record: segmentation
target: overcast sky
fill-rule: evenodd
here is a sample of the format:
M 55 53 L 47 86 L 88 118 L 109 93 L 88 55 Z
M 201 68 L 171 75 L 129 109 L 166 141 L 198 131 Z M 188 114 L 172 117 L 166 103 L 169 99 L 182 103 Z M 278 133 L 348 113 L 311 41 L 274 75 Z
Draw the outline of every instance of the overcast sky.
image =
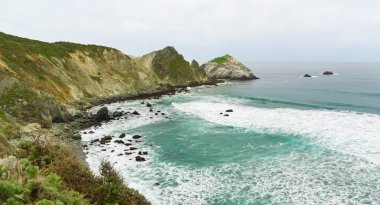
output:
M 243 61 L 380 61 L 380 0 L 374 0 L 148 0 L 14 0 L 0 0 L 0 31 L 29 38 L 47 41 L 69 41 L 87 44 L 99 44 L 113 47 L 132 55 L 140 55 L 172 45 L 188 59 L 195 58 L 201 62 L 226 53 L 233 55 Z

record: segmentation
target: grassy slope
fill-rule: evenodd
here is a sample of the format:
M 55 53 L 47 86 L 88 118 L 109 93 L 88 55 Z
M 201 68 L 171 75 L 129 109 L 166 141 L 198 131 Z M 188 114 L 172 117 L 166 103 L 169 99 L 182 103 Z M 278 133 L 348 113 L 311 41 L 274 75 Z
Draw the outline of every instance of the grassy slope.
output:
M 18 37 L 6 34 L 0 32 L 0 107 L 6 105 L 5 111 L 14 116 L 28 122 L 36 122 L 48 126 L 49 122 L 55 118 L 65 118 L 60 111 L 60 106 L 53 101 L 67 104 L 78 100 L 96 97 L 108 97 L 119 95 L 135 94 L 139 92 L 149 92 L 159 89 L 161 85 L 183 85 L 198 82 L 204 82 L 208 80 L 206 74 L 203 69 L 194 69 L 172 46 L 154 52 L 154 57 L 146 65 L 142 65 L 137 59 L 132 58 L 113 48 L 93 45 L 86 45 L 64 42 L 50 43 Z M 41 110 L 47 112 L 41 114 Z M 45 101 L 49 103 L 47 107 Z M 50 109 L 40 109 L 46 107 Z
M 231 56 L 227 54 L 226 55 L 215 58 L 210 61 L 218 64 L 222 64 L 228 62 L 231 58 Z

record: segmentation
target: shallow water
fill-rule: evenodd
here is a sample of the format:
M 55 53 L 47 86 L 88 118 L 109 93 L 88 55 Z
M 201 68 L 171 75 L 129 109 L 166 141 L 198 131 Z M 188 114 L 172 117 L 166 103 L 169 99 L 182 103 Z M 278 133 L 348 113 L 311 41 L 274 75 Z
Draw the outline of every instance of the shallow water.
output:
M 255 66 L 256 74 L 263 79 L 247 82 L 230 82 L 214 87 L 207 86 L 192 88 L 190 93 L 166 97 L 156 100 L 151 100 L 155 111 L 159 110 L 166 115 L 156 115 L 138 101 L 117 103 L 108 106 L 112 112 L 119 108 L 125 111 L 138 110 L 142 115 L 109 122 L 96 129 L 95 134 L 82 134 L 83 144 L 88 144 L 90 140 L 109 134 L 117 136 L 122 133 L 127 133 L 126 141 L 136 134 L 143 135 L 142 142 L 133 142 L 134 146 L 148 153 L 146 162 L 135 162 L 134 158 L 135 154 L 127 156 L 116 156 L 126 150 L 128 146 L 112 143 L 104 147 L 90 146 L 87 161 L 95 172 L 102 158 L 108 160 L 121 172 L 129 186 L 137 189 L 155 204 L 380 204 L 380 64 L 346 64 L 262 63 Z M 339 74 L 332 76 L 321 75 L 327 66 Z M 312 74 L 315 78 L 301 78 L 304 73 Z M 233 109 L 228 117 L 224 116 L 226 109 Z M 107 152 L 100 151 L 107 146 Z M 94 112 L 99 108 L 94 108 L 89 112 Z

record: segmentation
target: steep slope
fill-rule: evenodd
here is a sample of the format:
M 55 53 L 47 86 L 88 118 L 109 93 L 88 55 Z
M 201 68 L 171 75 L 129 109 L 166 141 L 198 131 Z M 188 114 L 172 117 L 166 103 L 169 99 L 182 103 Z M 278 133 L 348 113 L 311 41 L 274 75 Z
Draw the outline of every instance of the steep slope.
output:
M 206 72 L 209 78 L 216 79 L 222 79 L 243 80 L 250 80 L 259 79 L 252 72 L 251 70 L 250 70 L 244 65 L 231 56 L 229 55 L 223 55 L 225 56 L 218 57 L 206 63 L 201 66 Z
M 86 45 L 64 42 L 48 43 L 0 33 L 0 107 L 5 113 L 28 122 L 37 122 L 47 125 L 52 122 L 68 121 L 70 117 L 64 106 L 77 101 L 85 101 L 91 98 L 135 95 L 139 93 L 148 93 L 162 90 L 169 86 L 178 86 L 202 84 L 209 81 L 204 69 L 192 67 L 173 47 L 167 47 L 161 50 L 150 53 L 141 57 L 131 57 L 114 48 L 92 45 Z

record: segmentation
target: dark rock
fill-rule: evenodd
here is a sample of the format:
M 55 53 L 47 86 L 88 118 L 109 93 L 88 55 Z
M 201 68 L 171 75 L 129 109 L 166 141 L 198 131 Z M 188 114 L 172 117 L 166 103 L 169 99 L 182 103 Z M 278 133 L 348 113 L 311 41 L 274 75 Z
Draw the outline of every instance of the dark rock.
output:
M 143 142 L 141 140 L 137 140 L 134 142 L 138 143 Z
M 159 186 L 161 184 L 157 182 L 153 184 L 155 185 L 153 186 Z
M 100 141 L 101 144 L 105 144 L 111 142 L 112 138 L 112 136 L 105 136 L 101 138 Z
M 153 109 L 150 109 L 149 112 L 153 112 Z
M 131 138 L 135 139 L 139 139 L 143 136 L 137 135 L 133 135 L 133 137 Z
M 88 147 L 88 145 L 83 145 L 84 148 Z
M 124 141 L 120 140 L 116 140 L 113 142 L 120 144 L 125 144 Z
M 158 110 L 157 113 L 158 113 L 162 112 Z
M 131 143 L 126 143 L 123 145 L 127 146 L 131 146 L 133 144 Z
M 130 150 L 137 150 L 137 148 L 135 147 L 130 147 Z
M 101 108 L 97 111 L 96 118 L 99 121 L 106 121 L 110 120 L 109 112 L 107 107 L 103 107 Z
M 130 155 L 134 153 L 131 152 L 125 152 L 125 155 Z
M 141 104 L 145 104 L 145 101 L 142 101 Z
M 332 75 L 335 74 L 331 71 L 326 71 L 322 74 L 325 75 Z
M 122 112 L 116 111 L 113 113 L 113 117 L 120 117 L 124 114 Z
M 111 154 L 112 153 L 116 150 L 111 150 Z
M 148 152 L 146 151 L 139 151 L 138 154 L 141 155 L 148 155 Z
M 155 115 L 158 115 L 158 113 L 155 113 Z
M 222 115 L 225 116 L 230 116 L 228 114 L 224 114 L 226 115 Z
M 153 106 L 149 103 L 146 103 L 146 107 L 151 107 Z
M 122 156 L 124 154 L 122 153 L 121 153 L 116 156 Z
M 91 141 L 92 143 L 97 142 L 99 142 L 99 139 L 95 139 Z
M 124 133 L 123 133 L 119 135 L 119 138 L 123 138 L 127 135 Z
M 313 77 L 311 75 L 307 74 L 306 74 L 302 77 Z
M 131 113 L 134 115 L 139 115 L 141 114 L 136 111 L 135 111 Z
M 87 132 L 90 134 L 94 134 L 96 132 L 92 131 Z
M 74 134 L 72 137 L 72 139 L 77 140 L 81 140 L 82 139 L 80 134 Z
M 231 109 L 229 109 L 224 112 L 233 112 L 233 110 Z
M 106 149 L 102 149 L 101 151 L 106 151 Z
M 122 108 L 118 107 L 117 110 L 120 110 Z
M 218 114 L 222 115 L 224 113 L 221 112 Z
M 140 156 L 137 156 L 135 157 L 136 161 L 145 161 L 145 158 Z
M 83 132 L 83 134 L 87 134 L 87 132 Z
M 165 113 L 161 113 L 161 115 L 165 115 Z

